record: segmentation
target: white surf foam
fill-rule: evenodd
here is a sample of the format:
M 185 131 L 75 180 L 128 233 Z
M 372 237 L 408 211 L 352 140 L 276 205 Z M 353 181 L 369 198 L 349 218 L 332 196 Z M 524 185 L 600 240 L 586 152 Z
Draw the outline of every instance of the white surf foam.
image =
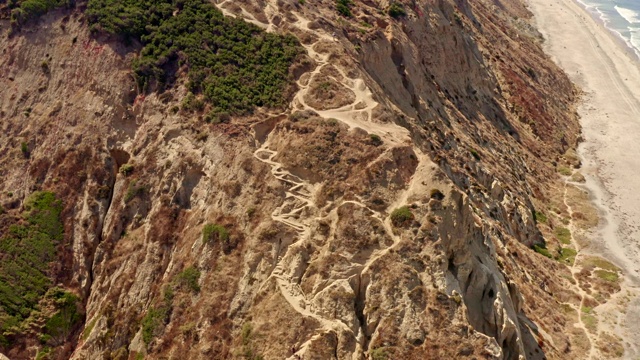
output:
M 629 27 L 630 35 L 630 41 L 629 39 L 630 44 L 634 49 L 636 53 L 640 56 L 640 27 Z
M 609 30 L 617 37 L 640 59 L 640 12 L 627 8 L 616 5 L 610 7 L 606 10 L 607 6 L 594 3 L 588 0 L 575 0 L 596 19 L 598 19 Z
M 632 24 L 636 24 L 640 23 L 640 13 L 631 9 L 626 8 L 622 7 L 616 5 L 615 8 L 616 10 L 628 23 Z

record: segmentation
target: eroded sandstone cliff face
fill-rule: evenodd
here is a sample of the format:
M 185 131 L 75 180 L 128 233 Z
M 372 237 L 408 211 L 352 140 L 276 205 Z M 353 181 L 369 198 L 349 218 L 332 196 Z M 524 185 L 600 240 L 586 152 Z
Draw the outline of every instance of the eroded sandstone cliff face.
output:
M 295 70 L 297 90 L 283 113 L 258 109 L 253 114 L 213 125 L 178 107 L 187 92 L 182 79 L 164 92 L 139 93 L 129 67 L 137 47 L 89 32 L 82 8 L 56 10 L 0 41 L 1 130 L 0 235 L 20 219 L 24 200 L 34 191 L 52 191 L 63 203 L 64 240 L 58 245 L 58 260 L 51 272 L 53 283 L 79 296 L 81 318 L 60 341 L 38 340 L 36 324 L 0 347 L 12 359 L 32 358 L 46 347 L 51 358 L 100 359 L 176 358 L 353 359 L 491 358 L 502 359 L 572 358 L 586 351 L 584 329 L 576 329 L 558 303 L 582 304 L 568 268 L 531 250 L 532 246 L 554 241 L 546 224 L 537 224 L 535 214 L 550 209 L 561 185 L 554 168 L 577 143 L 579 130 L 573 106 L 577 92 L 562 72 L 542 53 L 539 34 L 530 25 L 528 12 L 521 1 L 418 0 L 392 4 L 385 1 L 356 1 L 349 5 L 351 17 L 340 16 L 333 1 L 244 1 L 215 4 L 228 16 L 237 16 L 273 32 L 295 34 L 308 56 Z M 405 15 L 389 16 L 389 6 L 401 6 Z

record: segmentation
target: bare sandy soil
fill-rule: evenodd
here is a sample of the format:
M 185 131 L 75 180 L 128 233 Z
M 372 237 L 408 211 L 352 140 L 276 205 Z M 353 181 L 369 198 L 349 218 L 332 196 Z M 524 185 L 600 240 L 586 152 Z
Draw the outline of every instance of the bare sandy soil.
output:
M 599 329 L 614 332 L 623 339 L 626 349 L 625 358 L 637 358 L 640 344 L 640 301 L 637 295 L 640 276 L 640 125 L 640 63 L 620 41 L 600 23 L 594 19 L 577 3 L 571 0 L 529 0 L 530 8 L 534 12 L 539 29 L 545 37 L 545 49 L 585 93 L 579 110 L 584 139 L 579 151 L 583 161 L 583 172 L 586 178 L 585 184 L 601 214 L 601 225 L 591 233 L 591 242 L 584 251 L 605 256 L 620 266 L 627 275 L 619 296 L 625 299 L 609 302 L 598 309 L 601 319 Z

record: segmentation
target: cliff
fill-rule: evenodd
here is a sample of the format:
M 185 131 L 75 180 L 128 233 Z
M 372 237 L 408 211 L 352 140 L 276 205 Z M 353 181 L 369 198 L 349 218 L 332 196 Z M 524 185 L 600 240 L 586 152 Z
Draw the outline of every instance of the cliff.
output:
M 141 86 L 141 70 L 131 71 L 145 44 L 108 34 L 104 22 L 96 29 L 91 1 L 49 11 L 41 17 L 12 24 L 2 19 L 0 70 L 1 152 L 0 161 L 0 239 L 21 238 L 12 231 L 17 223 L 31 229 L 30 217 L 53 210 L 30 210 L 29 200 L 46 193 L 59 201 L 62 237 L 53 243 L 55 256 L 40 273 L 50 279 L 20 313 L 2 308 L 0 319 L 19 319 L 21 323 L 6 328 L 0 350 L 13 360 L 47 356 L 53 359 L 229 358 L 268 359 L 577 358 L 595 350 L 589 328 L 574 326 L 587 296 L 577 280 L 558 230 L 575 218 L 566 198 L 565 180 L 557 173 L 579 165 L 572 152 L 580 137 L 574 106 L 579 92 L 542 51 L 541 40 L 522 1 L 477 0 L 352 1 L 244 1 L 215 3 L 224 15 L 252 23 L 270 34 L 294 35 L 300 50 L 290 64 L 281 101 L 236 113 L 217 112 L 221 102 L 206 103 L 207 89 L 196 91 L 184 67 L 159 66 L 171 76 L 152 78 Z M 587 301 L 605 302 L 620 287 L 597 280 Z M 1 248 L 2 270 L 17 255 Z M 64 314 L 63 330 L 50 324 L 55 314 Z M 62 301 L 72 296 L 75 307 L 69 316 Z M 4 276 L 2 286 L 15 287 L 18 277 Z

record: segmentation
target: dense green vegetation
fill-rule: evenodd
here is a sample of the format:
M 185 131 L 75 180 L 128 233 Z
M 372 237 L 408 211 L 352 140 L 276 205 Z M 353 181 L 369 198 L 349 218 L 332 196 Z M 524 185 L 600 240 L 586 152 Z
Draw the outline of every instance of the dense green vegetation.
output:
M 6 235 L 0 239 L 0 343 L 7 343 L 7 336 L 18 333 L 21 324 L 36 308 L 37 304 L 50 287 L 51 283 L 49 270 L 50 264 L 56 257 L 56 245 L 63 239 L 63 225 L 60 219 L 62 205 L 52 192 L 37 192 L 25 201 L 24 221 L 20 224 L 12 225 Z
M 191 266 L 182 271 L 177 277 L 177 285 L 181 287 L 185 287 L 192 291 L 196 293 L 200 291 L 200 287 L 198 283 L 201 274 L 199 270 L 195 267 Z
M 546 247 L 546 244 L 540 244 L 542 245 L 534 244 L 532 247 L 534 251 L 535 251 L 538 253 L 551 259 L 553 259 L 553 257 L 552 255 Z
M 57 311 L 46 321 L 44 329 L 46 334 L 45 338 L 49 338 L 54 341 L 54 344 L 59 344 L 64 342 L 68 337 L 74 327 L 81 319 L 81 315 L 78 311 L 78 306 L 79 298 L 73 294 L 65 291 L 59 288 L 53 288 L 45 295 L 49 298 L 53 299 L 56 306 Z
M 218 241 L 222 243 L 228 242 L 230 234 L 228 230 L 224 227 L 220 225 L 216 224 L 206 224 L 203 229 L 202 234 L 203 243 L 208 243 L 211 241 Z
M 351 7 L 353 5 L 353 1 L 351 0 L 336 0 L 336 8 L 338 12 L 342 15 L 346 17 L 350 17 L 352 16 Z
M 537 211 L 535 211 L 534 214 L 537 223 L 547 223 L 548 219 L 546 215 L 544 213 Z
M 291 81 L 289 70 L 290 66 L 303 50 L 294 37 L 267 33 L 255 25 L 224 15 L 206 0 L 89 0 L 86 14 L 94 31 L 102 31 L 121 36 L 125 39 L 141 41 L 143 47 L 139 56 L 132 64 L 141 89 L 148 90 L 155 88 L 161 90 L 172 82 L 178 68 L 184 66 L 188 73 L 188 88 L 192 93 L 201 95 L 211 107 L 209 119 L 215 120 L 218 115 L 232 114 L 239 115 L 250 113 L 257 107 L 282 107 L 288 102 L 284 95 Z
M 122 174 L 126 176 L 130 175 L 134 170 L 134 165 L 132 164 L 127 163 L 120 166 L 119 171 Z
M 396 2 L 392 2 L 388 10 L 388 13 L 391 17 L 396 18 L 403 17 L 407 15 L 406 11 L 401 3 Z
M 167 309 L 163 307 L 159 308 L 150 308 L 145 316 L 142 320 L 142 337 L 144 342 L 148 345 L 154 338 L 160 334 L 166 322 L 167 315 Z

